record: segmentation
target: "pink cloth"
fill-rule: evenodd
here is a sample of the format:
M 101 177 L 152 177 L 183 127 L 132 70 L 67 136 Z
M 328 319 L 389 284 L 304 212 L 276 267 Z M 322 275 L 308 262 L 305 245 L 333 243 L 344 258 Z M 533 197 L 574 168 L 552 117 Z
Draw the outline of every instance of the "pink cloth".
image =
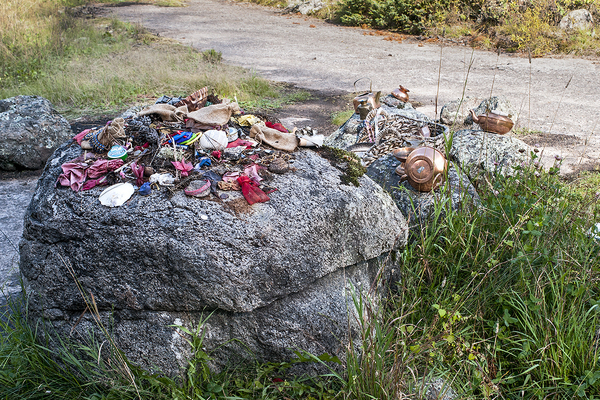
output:
M 71 139 L 75 141 L 80 145 L 81 145 L 81 143 L 86 134 L 90 132 L 92 130 L 90 129 L 86 129 L 78 134 Z
M 252 148 L 254 143 L 246 140 L 240 139 L 239 138 L 235 140 L 229 143 L 228 142 L 227 148 L 232 148 L 240 146 L 246 146 L 246 149 L 248 149 Z
M 62 167 L 63 172 L 58 178 L 58 182 L 62 186 L 69 186 L 72 190 L 76 192 L 80 190 L 83 184 L 87 177 L 86 169 L 88 168 L 88 164 L 80 162 L 69 162 L 62 164 L 61 169 Z
M 244 169 L 244 174 L 248 176 L 251 180 L 258 184 L 259 182 L 263 180 L 258 173 L 258 169 L 262 168 L 255 164 L 254 164 L 250 166 L 249 166 Z
M 222 177 L 222 180 L 225 182 L 237 182 L 237 179 L 240 175 L 240 173 L 236 171 L 237 172 L 229 172 L 225 173 Z
M 88 168 L 87 173 L 87 177 L 94 179 L 106 174 L 107 172 L 116 170 L 123 165 L 123 161 L 119 159 L 109 160 L 101 159 L 96 161 Z
M 136 184 L 139 188 L 143 185 L 144 181 L 143 179 L 144 175 L 144 166 L 140 165 L 138 165 L 135 161 L 131 166 L 133 172 L 137 179 L 136 180 Z
M 79 157 L 69 162 L 65 163 L 61 166 L 63 173 L 58 178 L 58 183 L 62 186 L 69 186 L 73 191 L 77 192 L 83 188 L 85 180 L 89 178 L 95 179 L 104 175 L 108 172 L 116 169 L 123 165 L 123 160 L 106 160 L 104 159 L 96 160 L 91 166 L 83 162 L 77 162 L 83 157 Z M 96 184 L 91 183 L 82 190 L 88 190 L 97 185 L 98 181 Z
M 97 186 L 103 186 L 108 184 L 107 178 L 108 177 L 104 176 L 98 179 L 88 179 L 83 185 L 81 189 L 83 191 L 89 190 Z
M 171 162 L 176 169 L 180 171 L 182 176 L 188 176 L 188 172 L 192 170 L 193 168 L 193 164 L 183 161 L 179 162 L 178 161 L 174 162 Z

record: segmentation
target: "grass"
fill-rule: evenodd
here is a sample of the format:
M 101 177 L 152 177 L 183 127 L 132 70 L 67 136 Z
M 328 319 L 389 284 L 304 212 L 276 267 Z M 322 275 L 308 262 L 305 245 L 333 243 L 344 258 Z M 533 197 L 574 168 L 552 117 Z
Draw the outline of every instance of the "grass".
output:
M 211 372 L 206 363 L 210 356 L 202 351 L 202 324 L 195 331 L 187 331 L 195 355 L 189 362 L 189 367 L 182 376 L 175 378 L 166 377 L 159 374 L 151 374 L 129 363 L 117 349 L 106 343 L 102 343 L 90 334 L 86 343 L 77 343 L 64 339 L 59 343 L 52 346 L 40 341 L 39 331 L 43 329 L 41 324 L 33 327 L 28 323 L 25 305 L 15 300 L 9 302 L 10 309 L 3 310 L 0 321 L 0 398 L 9 400 L 16 399 L 157 399 L 280 399 L 288 397 L 294 398 L 331 399 L 340 392 L 341 384 L 330 377 L 290 377 L 285 371 L 298 362 L 316 362 L 311 358 L 299 353 L 298 358 L 284 363 L 256 363 L 218 373 Z
M 346 109 L 348 110 L 344 110 L 337 112 L 333 113 L 331 116 L 331 122 L 333 125 L 340 126 L 343 124 L 355 113 L 353 109 Z
M 308 99 L 308 92 L 289 89 L 261 78 L 250 71 L 224 64 L 221 53 L 212 49 L 201 52 L 168 40 L 155 37 L 139 26 L 112 19 L 79 19 L 70 8 L 63 9 L 58 6 L 80 4 L 75 0 L 68 2 L 29 0 L 10 2 L 2 4 L 0 19 L 0 76 L 0 99 L 19 95 L 40 95 L 50 100 L 57 110 L 70 119 L 85 115 L 116 113 L 130 106 L 142 103 L 147 104 L 162 95 L 185 96 L 204 86 L 208 86 L 221 97 L 237 98 L 242 106 L 248 109 L 273 109 L 289 103 Z M 23 13 L 23 9 L 42 9 L 44 13 Z

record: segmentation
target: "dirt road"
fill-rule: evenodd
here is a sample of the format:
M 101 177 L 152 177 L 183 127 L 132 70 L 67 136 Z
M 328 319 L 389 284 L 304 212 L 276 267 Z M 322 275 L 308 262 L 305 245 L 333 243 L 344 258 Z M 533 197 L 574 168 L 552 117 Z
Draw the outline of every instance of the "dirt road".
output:
M 566 58 L 534 58 L 530 64 L 528 58 L 483 51 L 474 51 L 468 46 L 446 46 L 441 48 L 440 44 L 414 41 L 397 42 L 385 40 L 383 36 L 373 36 L 363 29 L 340 27 L 317 19 L 282 14 L 276 10 L 249 4 L 215 0 L 187 0 L 189 6 L 177 8 L 160 7 L 149 5 L 130 5 L 110 8 L 110 12 L 122 20 L 139 23 L 161 36 L 172 38 L 201 50 L 212 49 L 222 52 L 225 62 L 251 69 L 268 79 L 292 83 L 299 87 L 334 92 L 353 92 L 353 81 L 364 76 L 372 79 L 373 89 L 389 92 L 401 84 L 411 90 L 411 98 L 423 104 L 419 110 L 434 119 L 439 82 L 438 112 L 446 102 L 460 98 L 466 85 L 465 96 L 484 98 L 491 95 L 505 95 L 519 112 L 517 126 L 547 133 L 534 139 L 545 149 L 545 164 L 551 164 L 556 153 L 565 158 L 563 172 L 590 166 L 600 161 L 600 126 L 596 126 L 600 113 L 598 104 L 600 61 Z M 368 87 L 368 81 L 361 81 L 360 91 Z

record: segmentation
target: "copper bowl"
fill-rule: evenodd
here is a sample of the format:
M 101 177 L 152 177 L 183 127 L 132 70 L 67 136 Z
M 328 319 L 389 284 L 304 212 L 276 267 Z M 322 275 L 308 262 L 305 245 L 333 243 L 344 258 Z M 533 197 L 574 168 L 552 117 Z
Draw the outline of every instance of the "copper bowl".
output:
M 509 117 L 494 113 L 490 112 L 477 116 L 473 110 L 471 110 L 472 120 L 477 124 L 485 131 L 486 131 L 503 135 L 507 133 L 511 130 L 514 125 L 513 121 Z
M 406 175 L 405 172 L 404 166 L 405 166 L 404 162 L 403 162 L 397 166 L 395 170 L 395 173 L 400 176 L 402 177 Z
M 428 192 L 437 188 L 444 182 L 444 175 L 447 169 L 447 160 L 441 152 L 431 147 L 419 147 L 411 152 L 404 164 L 404 169 L 406 174 L 406 178 L 409 182 L 417 191 Z
M 405 147 L 401 148 L 393 149 L 392 153 L 395 158 L 402 162 L 405 162 L 410 153 L 416 149 L 413 147 Z

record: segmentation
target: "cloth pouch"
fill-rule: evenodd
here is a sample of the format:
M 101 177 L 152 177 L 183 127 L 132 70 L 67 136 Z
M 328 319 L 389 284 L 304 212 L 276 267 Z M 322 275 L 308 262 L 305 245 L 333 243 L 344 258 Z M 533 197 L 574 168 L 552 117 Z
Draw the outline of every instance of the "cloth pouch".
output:
M 285 151 L 294 152 L 298 145 L 298 140 L 295 134 L 281 132 L 275 129 L 267 127 L 261 124 L 254 124 L 250 131 L 250 137 L 253 138 L 262 143 L 266 143 L 274 148 Z

